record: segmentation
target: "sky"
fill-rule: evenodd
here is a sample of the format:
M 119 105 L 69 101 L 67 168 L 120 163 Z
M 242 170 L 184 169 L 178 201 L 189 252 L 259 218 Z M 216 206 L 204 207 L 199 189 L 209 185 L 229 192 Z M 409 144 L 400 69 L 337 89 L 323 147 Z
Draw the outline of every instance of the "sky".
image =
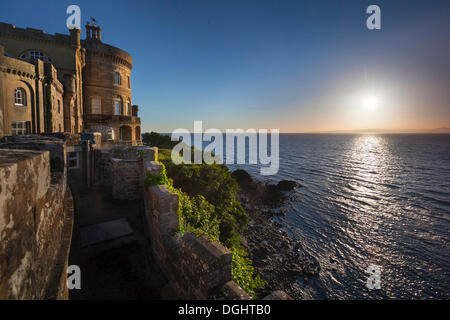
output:
M 278 129 L 282 132 L 310 132 L 344 130 L 377 129 L 396 130 L 450 127 L 450 1 L 354 0 L 268 1 L 231 0 L 91 1 L 18 1 L 2 0 L 0 7 L 0 21 L 23 27 L 42 29 L 47 33 L 66 33 L 67 5 L 76 4 L 81 7 L 83 40 L 85 36 L 84 25 L 92 15 L 102 28 L 102 42 L 119 47 L 133 56 L 132 87 L 132 103 L 139 105 L 143 131 L 170 132 L 178 127 L 193 131 L 193 120 L 203 120 L 203 129 L 250 128 Z M 381 30 L 370 30 L 366 28 L 367 8 L 372 3 L 381 8 Z

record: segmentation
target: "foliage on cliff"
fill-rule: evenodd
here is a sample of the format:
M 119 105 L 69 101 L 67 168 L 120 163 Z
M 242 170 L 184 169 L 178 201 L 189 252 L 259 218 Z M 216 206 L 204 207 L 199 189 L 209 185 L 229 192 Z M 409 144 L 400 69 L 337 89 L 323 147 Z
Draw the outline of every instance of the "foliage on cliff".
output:
M 255 290 L 263 287 L 265 283 L 259 276 L 254 276 L 254 269 L 245 249 L 241 243 L 240 233 L 244 230 L 248 222 L 248 217 L 240 204 L 236 199 L 236 193 L 239 186 L 226 166 L 217 164 L 184 165 L 184 164 L 176 165 L 172 163 L 169 150 L 159 149 L 159 160 L 163 165 L 158 176 L 151 176 L 146 178 L 146 186 L 160 184 L 168 184 L 170 191 L 179 194 L 179 212 L 181 232 L 191 231 L 196 234 L 207 234 L 210 240 L 218 240 L 233 252 L 232 270 L 233 280 L 250 295 L 255 297 Z
M 173 181 L 173 186 L 180 189 L 191 197 L 199 196 L 203 196 L 208 202 L 214 206 L 213 218 L 218 219 L 220 231 L 220 242 L 229 248 L 236 247 L 241 247 L 241 242 L 239 233 L 243 231 L 248 222 L 248 217 L 240 204 L 236 199 L 236 194 L 238 187 L 236 181 L 232 178 L 231 174 L 226 166 L 217 164 L 213 164 L 187 165 L 183 164 L 177 165 L 173 164 L 170 158 L 170 150 L 160 150 L 159 157 L 160 161 L 165 164 L 167 170 L 167 174 Z
M 174 147 L 178 142 L 179 141 L 171 141 L 171 137 L 166 135 L 163 135 L 155 132 L 151 132 L 149 133 L 147 132 L 142 135 L 142 141 L 144 145 L 161 148 L 166 149 L 170 149 Z

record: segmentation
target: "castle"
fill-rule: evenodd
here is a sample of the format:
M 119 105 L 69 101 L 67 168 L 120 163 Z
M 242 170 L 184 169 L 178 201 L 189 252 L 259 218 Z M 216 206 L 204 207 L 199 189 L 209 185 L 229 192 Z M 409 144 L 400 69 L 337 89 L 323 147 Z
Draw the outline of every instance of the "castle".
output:
M 144 187 L 143 177 L 161 172 L 157 147 L 142 146 L 138 107 L 131 104 L 131 56 L 123 50 L 102 43 L 100 26 L 86 24 L 86 40 L 80 40 L 80 29 L 71 29 L 69 35 L 49 35 L 40 30 L 16 28 L 12 25 L 0 23 L 0 299 L 69 299 L 68 275 L 69 260 L 94 275 L 82 278 L 100 291 L 106 282 L 100 281 L 97 288 L 92 278 L 103 277 L 102 267 L 97 271 L 95 259 L 103 259 L 102 252 L 115 249 L 110 261 L 122 281 L 135 273 L 124 272 L 130 263 L 139 266 L 135 282 L 120 288 L 129 288 L 135 294 L 142 291 L 146 298 L 150 292 L 157 292 L 156 298 L 211 299 L 250 299 L 250 296 L 232 279 L 232 253 L 217 241 L 211 242 L 206 236 L 198 237 L 190 232 L 179 234 L 178 196 L 162 185 Z M 267 299 L 286 299 L 285 293 L 275 291 Z M 89 284 L 86 291 L 80 290 L 81 298 L 89 297 Z M 128 263 L 115 263 L 124 258 Z M 109 284 L 111 274 L 105 272 Z
M 132 58 L 128 53 L 118 48 L 103 43 L 101 37 L 101 28 L 97 25 L 88 23 L 86 25 L 86 40 L 80 40 L 81 30 L 76 28 L 70 30 L 70 35 L 60 34 L 49 35 L 40 30 L 30 28 L 22 29 L 10 24 L 0 23 L 0 138 L 5 136 L 63 132 L 73 134 L 84 132 L 101 132 L 103 140 L 116 144 L 141 145 L 141 124 L 138 115 L 138 105 L 131 105 L 131 80 Z

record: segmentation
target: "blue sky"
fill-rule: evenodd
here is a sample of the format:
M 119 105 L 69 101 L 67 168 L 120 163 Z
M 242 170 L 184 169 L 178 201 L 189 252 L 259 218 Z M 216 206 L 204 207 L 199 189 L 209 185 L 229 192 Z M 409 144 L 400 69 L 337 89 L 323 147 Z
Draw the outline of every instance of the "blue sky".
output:
M 95 17 L 103 30 L 102 37 L 104 42 L 124 49 L 133 56 L 132 89 L 132 102 L 139 105 L 144 131 L 169 132 L 176 128 L 192 129 L 194 120 L 203 120 L 205 128 L 280 128 L 282 132 L 295 132 L 374 128 L 425 128 L 450 126 L 450 43 L 450 1 L 321 1 L 217 1 L 174 0 L 150 1 L 3 1 L 1 5 L 0 20 L 17 26 L 43 29 L 48 33 L 67 33 L 65 11 L 68 5 L 75 4 L 81 6 L 83 27 L 90 16 Z M 366 27 L 366 9 L 372 3 L 381 7 L 382 30 L 369 31 Z M 361 106 L 368 95 L 376 96 L 378 105 L 376 110 L 365 110 Z

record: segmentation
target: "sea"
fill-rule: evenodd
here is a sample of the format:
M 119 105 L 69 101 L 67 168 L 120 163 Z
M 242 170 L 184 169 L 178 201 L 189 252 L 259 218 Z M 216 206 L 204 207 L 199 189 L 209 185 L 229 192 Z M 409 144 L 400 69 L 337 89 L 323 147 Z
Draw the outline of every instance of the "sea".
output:
M 284 179 L 297 181 L 298 186 L 288 194 L 288 200 L 281 206 L 286 215 L 279 220 L 290 237 L 300 242 L 305 250 L 320 263 L 320 273 L 306 282 L 301 278 L 296 280 L 305 299 L 450 299 L 450 134 L 279 134 L 279 169 L 276 175 L 261 176 L 260 164 L 227 164 L 231 171 L 241 167 L 258 180 L 274 184 Z M 246 149 L 246 160 L 250 159 Z

